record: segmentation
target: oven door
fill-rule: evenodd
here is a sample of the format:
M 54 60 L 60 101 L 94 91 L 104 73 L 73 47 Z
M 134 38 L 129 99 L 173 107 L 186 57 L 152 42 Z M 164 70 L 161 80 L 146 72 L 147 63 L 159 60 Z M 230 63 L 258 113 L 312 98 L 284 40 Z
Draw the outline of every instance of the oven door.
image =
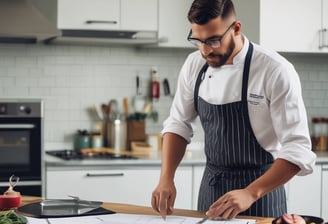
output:
M 8 181 L 9 177 L 13 174 L 20 177 L 20 181 L 41 180 L 41 154 L 42 148 L 41 137 L 41 118 L 8 118 L 0 119 L 0 181 Z

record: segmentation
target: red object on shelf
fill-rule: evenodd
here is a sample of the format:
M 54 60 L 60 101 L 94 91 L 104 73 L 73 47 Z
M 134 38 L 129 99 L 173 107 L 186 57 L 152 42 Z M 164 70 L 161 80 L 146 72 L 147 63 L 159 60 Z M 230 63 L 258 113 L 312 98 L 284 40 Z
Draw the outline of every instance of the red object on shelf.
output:
M 154 101 L 158 101 L 160 96 L 160 84 L 158 80 L 158 79 L 157 75 L 158 77 L 157 68 L 155 67 L 153 67 L 151 71 L 151 84 L 150 88 L 151 92 L 151 99 Z
M 21 199 L 22 201 L 21 195 L 0 195 L 0 209 L 3 210 L 17 208 L 21 205 Z

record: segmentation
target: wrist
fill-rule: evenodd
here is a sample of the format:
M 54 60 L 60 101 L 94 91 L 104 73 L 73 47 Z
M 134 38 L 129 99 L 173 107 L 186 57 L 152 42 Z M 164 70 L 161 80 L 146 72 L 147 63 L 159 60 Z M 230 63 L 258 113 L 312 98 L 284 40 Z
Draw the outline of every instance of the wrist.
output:
M 262 197 L 264 194 L 265 193 L 261 190 L 257 188 L 251 186 L 247 186 L 249 187 L 246 187 L 246 189 L 252 197 L 254 200 L 255 201 Z
M 163 174 L 160 176 L 160 180 L 161 182 L 164 181 L 169 182 L 173 182 L 174 180 L 174 173 L 173 175 L 171 174 Z

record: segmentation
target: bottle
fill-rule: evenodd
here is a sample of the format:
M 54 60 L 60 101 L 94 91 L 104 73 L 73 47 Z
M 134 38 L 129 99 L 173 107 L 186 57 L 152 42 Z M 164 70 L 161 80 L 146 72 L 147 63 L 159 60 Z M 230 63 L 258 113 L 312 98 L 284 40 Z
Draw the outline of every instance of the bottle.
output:
M 320 117 L 316 117 L 312 119 L 313 127 L 313 135 L 312 139 L 313 149 L 316 151 L 323 151 L 327 150 L 327 146 L 328 132 L 327 128 L 328 124 L 328 122 L 327 118 Z
M 156 67 L 152 67 L 151 72 L 151 87 L 150 85 L 151 97 L 152 101 L 158 101 L 160 96 L 160 84 L 158 80 L 158 72 Z

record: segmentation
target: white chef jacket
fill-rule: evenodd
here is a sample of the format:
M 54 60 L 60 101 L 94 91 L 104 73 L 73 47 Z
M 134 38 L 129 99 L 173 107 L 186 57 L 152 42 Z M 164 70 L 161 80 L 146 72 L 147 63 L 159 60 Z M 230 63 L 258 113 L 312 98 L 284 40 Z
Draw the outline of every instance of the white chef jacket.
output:
M 298 75 L 292 64 L 276 52 L 264 49 L 258 45 L 254 44 L 254 49 L 250 68 L 247 97 L 250 122 L 254 133 L 260 145 L 274 156 L 274 158 L 281 158 L 299 166 L 301 170 L 297 175 L 305 175 L 312 172 L 315 162 L 316 156 L 311 150 L 311 141 L 309 135 L 307 116 L 302 97 L 301 86 Z M 170 132 L 178 134 L 190 142 L 193 135 L 193 125 L 198 115 L 194 107 L 194 90 L 197 77 L 201 68 L 206 63 L 199 51 L 195 51 L 188 56 L 180 72 L 178 81 L 177 90 L 170 111 L 169 117 L 164 121 L 162 133 Z M 209 103 L 214 104 L 223 104 L 235 102 L 241 100 L 243 70 L 245 58 L 249 44 L 248 38 L 244 37 L 244 45 L 240 52 L 233 59 L 233 64 L 224 65 L 218 68 L 208 67 L 205 77 L 200 86 L 199 92 L 199 96 Z

